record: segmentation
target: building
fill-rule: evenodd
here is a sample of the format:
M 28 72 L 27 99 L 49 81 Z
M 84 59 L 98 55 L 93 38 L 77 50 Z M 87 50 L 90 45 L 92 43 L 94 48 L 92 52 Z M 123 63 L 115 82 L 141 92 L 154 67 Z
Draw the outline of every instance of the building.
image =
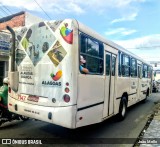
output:
M 8 74 L 8 62 L 9 58 L 10 44 L 10 40 L 11 36 L 9 32 L 6 29 L 6 27 L 7 25 L 14 29 L 18 28 L 19 27 L 27 26 L 33 24 L 33 23 L 42 21 L 44 20 L 40 18 L 32 15 L 27 12 L 22 11 L 22 12 L 17 13 L 6 17 L 1 18 L 0 21 L 0 85 L 2 85 L 3 78 L 7 76 Z
M 9 53 L 10 43 L 10 34 L 3 32 L 1 32 L 0 35 L 0 86 L 2 83 L 3 77 L 6 77 L 7 76 L 8 66 Z

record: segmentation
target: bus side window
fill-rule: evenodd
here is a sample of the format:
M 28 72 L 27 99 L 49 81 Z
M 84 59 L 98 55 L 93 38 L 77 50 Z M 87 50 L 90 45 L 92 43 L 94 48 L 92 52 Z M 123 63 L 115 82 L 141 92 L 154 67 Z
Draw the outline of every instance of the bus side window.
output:
M 130 57 L 128 55 L 124 54 L 122 56 L 122 76 L 129 77 L 130 75 Z
M 103 57 L 104 52 L 103 43 L 102 43 L 95 39 L 89 36 L 82 33 L 81 32 L 80 39 L 81 37 L 80 51 L 80 55 L 81 55 L 85 58 L 86 62 L 85 67 L 86 68 L 89 70 L 89 74 L 103 74 L 104 64 L 103 59 L 104 61 Z
M 112 58 L 112 76 L 115 76 L 115 69 L 116 63 L 116 59 L 113 55 Z
M 82 33 L 80 36 L 81 36 L 81 42 L 80 47 L 81 45 L 81 51 L 82 53 L 86 53 L 87 47 L 87 40 L 86 35 L 85 37 Z
M 143 65 L 143 78 L 147 78 L 148 76 L 148 66 L 144 64 Z
M 106 54 L 106 75 L 109 76 L 110 74 L 110 55 Z
M 121 52 L 119 50 L 118 55 L 118 75 L 121 76 L 121 71 L 122 73 L 121 68 Z
M 130 71 L 131 77 L 137 77 L 137 63 L 136 59 L 132 58 L 131 59 L 131 64 Z
M 121 71 L 123 76 L 125 76 L 125 65 L 120 66 L 122 67 Z

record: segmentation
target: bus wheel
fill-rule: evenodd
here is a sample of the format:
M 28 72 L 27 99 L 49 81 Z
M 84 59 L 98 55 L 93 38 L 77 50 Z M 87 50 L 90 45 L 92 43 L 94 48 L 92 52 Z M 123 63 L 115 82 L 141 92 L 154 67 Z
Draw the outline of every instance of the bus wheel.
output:
M 122 97 L 120 102 L 119 111 L 118 118 L 120 121 L 124 120 L 125 116 L 126 116 L 127 108 L 127 102 L 126 97 Z

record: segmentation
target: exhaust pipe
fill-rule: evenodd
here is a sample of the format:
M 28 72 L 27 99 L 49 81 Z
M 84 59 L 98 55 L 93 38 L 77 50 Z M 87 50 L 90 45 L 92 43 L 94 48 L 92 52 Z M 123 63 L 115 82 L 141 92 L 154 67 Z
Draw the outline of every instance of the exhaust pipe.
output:
M 11 27 L 7 26 L 6 28 L 9 30 L 12 36 L 12 41 L 11 54 L 11 72 L 15 71 L 15 40 L 16 42 L 15 37 L 15 33 L 13 29 Z
M 6 28 L 9 30 L 12 36 L 12 45 L 11 49 L 10 62 L 11 62 L 10 65 L 11 67 L 9 73 L 8 71 L 9 82 L 11 89 L 16 92 L 18 91 L 19 79 L 19 73 L 16 69 L 15 60 L 15 44 L 16 40 L 15 37 L 15 33 L 13 29 L 11 27 L 7 26 Z

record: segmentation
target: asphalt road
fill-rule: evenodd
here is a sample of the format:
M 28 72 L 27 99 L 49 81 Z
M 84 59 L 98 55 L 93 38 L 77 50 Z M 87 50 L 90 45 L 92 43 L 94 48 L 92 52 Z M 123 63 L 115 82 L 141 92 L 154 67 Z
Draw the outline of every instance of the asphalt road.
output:
M 159 100 L 160 100 L 160 93 L 153 93 L 147 100 L 145 103 L 139 103 L 133 106 L 128 109 L 127 116 L 125 120 L 121 122 L 118 122 L 116 117 L 111 118 L 101 123 L 76 129 L 77 130 L 72 130 L 55 125 L 40 121 L 33 120 L 31 119 L 27 121 L 23 122 L 24 121 L 16 121 L 4 124 L 4 125 L 0 127 L 0 134 L 1 138 L 22 138 L 20 139 L 30 138 L 34 139 L 39 138 L 37 139 L 49 138 L 53 141 L 53 138 L 60 138 L 60 142 L 63 143 L 63 139 L 65 139 L 65 141 L 69 141 L 69 143 L 79 144 L 83 143 L 84 140 L 80 140 L 83 138 L 92 138 L 92 141 L 104 145 L 108 140 L 109 137 L 110 143 L 111 143 L 115 144 L 112 146 L 132 146 L 136 140 L 136 139 L 145 125 L 147 121 L 148 118 L 152 112 L 155 105 L 154 103 Z M 119 140 L 124 140 L 121 138 L 125 138 L 124 142 L 126 143 L 126 141 L 127 141 L 129 145 L 126 145 L 122 144 L 118 145 L 116 144 L 119 144 Z M 89 144 L 93 146 L 97 146 L 97 144 L 92 144 L 90 140 Z M 131 138 L 131 141 L 130 139 L 126 140 L 126 139 L 127 138 Z M 88 146 L 87 144 L 83 144 L 83 145 Z

